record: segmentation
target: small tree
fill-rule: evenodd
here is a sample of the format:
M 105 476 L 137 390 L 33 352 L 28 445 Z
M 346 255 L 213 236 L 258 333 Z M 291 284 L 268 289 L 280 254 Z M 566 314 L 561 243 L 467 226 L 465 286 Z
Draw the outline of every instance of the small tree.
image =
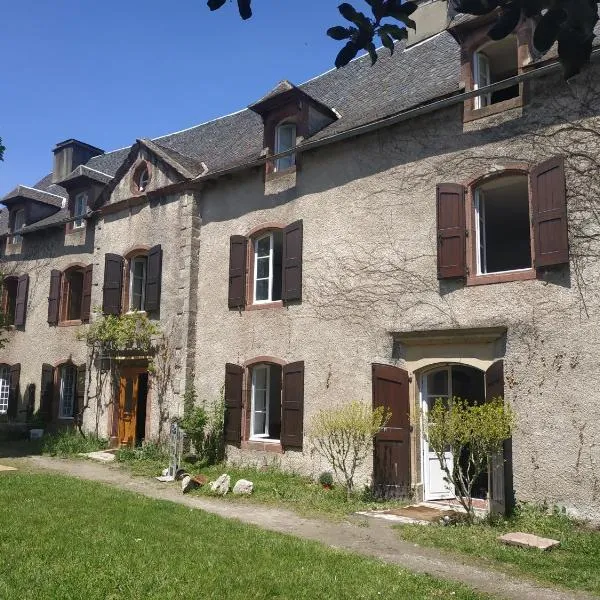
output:
M 454 485 L 460 502 L 467 512 L 469 521 L 473 522 L 474 514 L 472 500 L 472 491 L 475 482 L 486 470 L 490 464 L 491 456 L 502 449 L 503 442 L 511 436 L 514 419 L 512 409 L 504 403 L 502 398 L 495 398 L 488 402 L 480 404 L 471 404 L 463 399 L 454 397 L 448 401 L 437 399 L 424 424 L 426 438 L 430 448 L 436 455 L 445 474 L 445 479 Z M 453 463 L 449 464 L 449 451 L 453 459 Z
M 309 436 L 315 451 L 328 461 L 339 478 L 343 479 L 348 499 L 354 490 L 354 478 L 356 470 L 372 451 L 374 437 L 379 430 L 386 425 L 391 416 L 391 412 L 382 407 L 373 410 L 370 406 L 354 401 L 341 407 L 322 410 L 312 419 Z

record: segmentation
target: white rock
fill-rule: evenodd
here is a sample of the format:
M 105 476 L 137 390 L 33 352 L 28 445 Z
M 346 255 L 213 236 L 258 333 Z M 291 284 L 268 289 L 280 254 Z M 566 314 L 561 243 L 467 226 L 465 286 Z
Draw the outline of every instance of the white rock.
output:
M 221 495 L 226 495 L 229 490 L 231 481 L 230 476 L 226 474 L 222 474 L 218 479 L 210 484 L 211 491 L 217 493 Z
M 198 486 L 197 482 L 188 474 L 187 474 L 183 477 L 182 482 L 182 491 L 184 494 Z
M 534 548 L 546 551 L 559 546 L 560 541 L 547 538 L 543 538 L 535 535 L 521 532 L 511 532 L 498 537 L 498 540 L 505 544 L 510 545 L 528 548 Z
M 235 484 L 233 490 L 233 494 L 240 495 L 250 495 L 253 491 L 253 482 L 243 479 L 239 479 Z

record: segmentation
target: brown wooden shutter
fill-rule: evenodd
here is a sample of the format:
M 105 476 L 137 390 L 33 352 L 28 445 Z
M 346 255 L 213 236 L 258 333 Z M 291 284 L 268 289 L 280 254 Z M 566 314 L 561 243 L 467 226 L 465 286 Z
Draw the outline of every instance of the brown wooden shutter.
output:
M 86 266 L 84 270 L 83 287 L 82 296 L 81 319 L 84 322 L 89 322 L 90 317 L 92 288 L 93 266 L 91 263 L 90 265 Z
M 225 390 L 225 407 L 224 430 L 224 438 L 226 442 L 233 444 L 239 444 L 241 440 L 242 399 L 242 387 L 244 368 L 238 365 L 226 363 Z
M 303 445 L 303 426 L 304 404 L 304 362 L 300 361 L 283 366 L 282 372 L 282 417 L 281 440 L 282 446 L 301 449 Z
M 16 418 L 19 398 L 20 376 L 21 368 L 21 364 L 15 364 L 10 367 L 10 374 L 9 393 L 7 414 L 9 418 Z
M 50 284 L 50 288 L 48 300 L 48 323 L 52 325 L 57 325 L 59 318 L 59 305 L 61 285 L 61 279 L 62 275 L 60 270 L 52 270 L 51 273 Z
M 466 252 L 465 248 L 466 234 L 465 203 L 465 188 L 461 185 L 450 183 L 437 184 L 437 245 L 438 279 L 466 277 Z
M 555 157 L 534 167 L 530 174 L 532 206 L 532 220 L 534 232 L 535 267 L 543 267 L 562 264 L 569 262 L 568 242 L 568 231 L 564 166 L 564 159 L 560 157 Z
M 299 220 L 287 226 L 283 231 L 282 288 L 282 299 L 286 301 L 297 300 L 302 300 L 302 264 L 303 242 L 303 221 Z
M 17 291 L 15 309 L 15 318 L 14 322 L 15 326 L 24 326 L 26 317 L 27 300 L 29 280 L 29 276 L 25 274 L 18 277 Z
M 50 420 L 52 416 L 52 407 L 54 392 L 54 366 L 47 364 L 42 364 L 42 370 L 40 392 L 41 403 L 40 404 L 40 412 L 46 420 Z
M 86 371 L 86 364 L 77 366 L 76 391 L 76 395 L 73 410 L 73 417 L 77 425 L 81 425 L 83 413 L 85 397 Z
M 230 252 L 229 275 L 228 302 L 229 308 L 235 308 L 244 307 L 246 302 L 246 271 L 247 249 L 247 238 L 237 235 L 230 237 Z
M 156 245 L 149 250 L 147 261 L 147 270 L 144 309 L 147 311 L 158 311 L 160 308 L 161 284 L 162 264 L 162 252 L 161 245 Z
M 406 370 L 394 366 L 374 363 L 372 367 L 372 395 L 373 409 L 383 407 L 391 411 L 391 417 L 386 427 L 375 436 L 373 463 L 373 479 L 375 491 L 380 497 L 406 497 L 410 492 L 411 487 L 410 468 L 410 411 L 409 376 Z
M 122 291 L 122 286 L 123 268 L 124 260 L 122 256 L 116 254 L 106 253 L 105 258 L 104 285 L 103 290 L 103 311 L 105 314 L 120 315 L 121 311 Z

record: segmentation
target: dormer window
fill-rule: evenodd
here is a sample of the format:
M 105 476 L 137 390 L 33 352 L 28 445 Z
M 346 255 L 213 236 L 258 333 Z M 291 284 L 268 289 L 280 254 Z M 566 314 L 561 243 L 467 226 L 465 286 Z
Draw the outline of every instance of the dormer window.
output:
M 280 124 L 276 129 L 275 144 L 275 155 L 292 149 L 296 146 L 296 125 L 291 123 Z M 275 168 L 276 173 L 293 167 L 295 163 L 295 153 L 276 159 Z
M 74 215 L 75 219 L 73 223 L 73 228 L 80 228 L 84 226 L 84 217 L 87 211 L 87 201 L 88 203 L 87 193 L 83 192 L 76 195 L 74 206 Z
M 16 244 L 22 242 L 22 237 L 19 232 L 24 228 L 25 224 L 25 209 L 20 209 L 14 212 L 13 222 L 11 243 Z

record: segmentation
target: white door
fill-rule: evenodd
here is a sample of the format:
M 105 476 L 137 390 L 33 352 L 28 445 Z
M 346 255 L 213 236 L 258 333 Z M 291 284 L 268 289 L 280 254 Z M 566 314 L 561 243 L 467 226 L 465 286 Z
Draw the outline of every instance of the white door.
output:
M 445 475 L 438 458 L 434 452 L 430 451 L 425 434 L 422 439 L 424 496 L 424 500 L 452 499 L 456 496 L 454 486 L 445 479 Z M 445 400 L 452 396 L 452 388 L 451 367 L 444 367 L 423 375 L 421 383 L 421 403 L 423 419 L 422 432 L 426 431 L 428 414 L 438 398 Z M 446 461 L 451 471 L 453 464 L 453 454 L 449 451 L 444 454 Z

